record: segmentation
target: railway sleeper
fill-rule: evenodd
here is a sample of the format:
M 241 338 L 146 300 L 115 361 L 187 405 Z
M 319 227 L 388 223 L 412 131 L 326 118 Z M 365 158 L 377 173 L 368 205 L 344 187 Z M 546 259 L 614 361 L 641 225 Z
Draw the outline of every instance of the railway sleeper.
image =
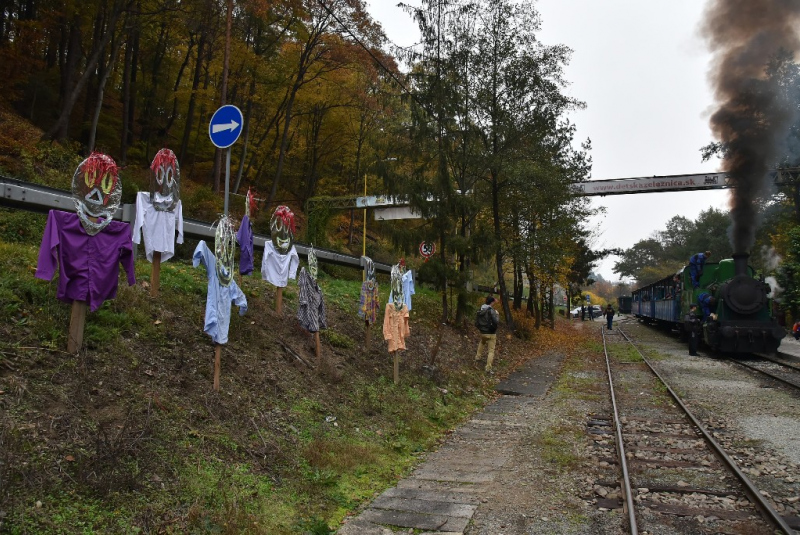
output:
M 659 513 L 685 517 L 697 517 L 701 516 L 709 520 L 713 518 L 724 520 L 738 521 L 752 519 L 760 519 L 759 513 L 752 507 L 748 510 L 730 510 L 711 508 L 701 508 L 683 505 L 663 503 L 642 498 L 637 496 L 638 504 L 651 510 Z

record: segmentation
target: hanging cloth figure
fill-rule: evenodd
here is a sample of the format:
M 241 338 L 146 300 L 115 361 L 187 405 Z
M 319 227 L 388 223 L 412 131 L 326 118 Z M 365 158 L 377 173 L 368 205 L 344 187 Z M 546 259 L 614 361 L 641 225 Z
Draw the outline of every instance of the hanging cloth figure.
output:
M 248 275 L 253 272 L 254 268 L 253 251 L 253 235 L 251 221 L 251 217 L 255 214 L 256 206 L 255 197 L 252 191 L 248 188 L 246 196 L 245 213 L 236 236 L 237 241 L 240 247 L 240 256 L 239 273 L 242 275 Z
M 153 263 L 155 253 L 159 253 L 159 262 L 165 262 L 174 256 L 177 231 L 177 243 L 182 245 L 184 238 L 182 207 L 180 196 L 180 171 L 177 159 L 172 150 L 165 148 L 159 151 L 154 158 L 150 167 L 152 171 L 150 192 L 138 192 L 136 200 L 136 217 L 133 229 L 133 243 L 140 244 L 143 235 L 147 260 Z
M 233 271 L 234 267 L 233 258 L 235 247 L 233 228 L 230 219 L 224 216 L 218 221 L 215 236 L 215 248 L 216 256 L 211 251 L 203 240 L 199 242 L 193 254 L 193 266 L 204 265 L 207 271 L 208 285 L 204 326 L 204 330 L 216 344 L 226 344 L 228 340 L 228 335 L 231 313 L 231 303 L 238 305 L 240 316 L 247 311 L 247 301 L 244 294 L 233 279 Z
M 327 329 L 326 311 L 322 292 L 317 282 L 318 266 L 316 255 L 312 246 L 308 253 L 308 272 L 305 268 L 301 269 L 298 279 L 299 294 L 298 298 L 299 304 L 297 314 L 301 327 L 314 335 L 317 369 L 322 371 L 322 357 L 319 333 L 320 329 Z
M 401 258 L 397 266 L 399 267 L 401 279 L 401 286 L 403 293 L 403 301 L 406 305 L 409 311 L 412 309 L 412 302 L 411 297 L 415 292 L 414 280 L 412 271 L 406 269 L 406 265 L 404 259 Z M 394 290 L 392 288 L 392 292 L 389 297 L 390 301 L 394 299 L 393 294 Z
M 322 292 L 317 282 L 318 266 L 317 258 L 312 245 L 308 253 L 308 272 L 305 268 L 301 268 L 298 278 L 299 298 L 299 305 L 297 313 L 297 317 L 302 328 L 312 333 L 316 333 L 322 329 L 327 329 L 326 309 Z
M 110 157 L 99 153 L 93 153 L 78 166 L 73 178 L 73 193 L 78 215 L 53 209 L 49 212 L 39 254 L 35 277 L 51 281 L 58 267 L 59 275 L 56 298 L 66 303 L 87 302 L 91 311 L 98 310 L 105 300 L 116 297 L 119 278 L 119 264 L 125 269 L 129 285 L 135 285 L 134 261 L 130 227 L 128 223 L 110 220 L 118 208 L 122 189 L 116 164 Z
M 408 308 L 404 301 L 401 266 L 397 264 L 391 269 L 391 285 L 393 298 L 386 304 L 383 328 L 384 339 L 388 342 L 388 352 L 394 356 L 394 381 L 396 385 L 399 381 L 399 358 L 398 351 L 406 349 L 405 339 L 410 335 L 409 318 Z
M 122 190 L 116 162 L 105 154 L 93 153 L 78 166 L 73 176 L 72 191 L 77 214 L 54 210 L 49 212 L 40 250 L 35 277 L 51 281 L 58 267 L 59 275 L 56 298 L 72 304 L 72 308 L 67 348 L 69 353 L 77 353 L 82 345 L 86 307 L 95 312 L 106 300 L 116 297 L 119 279 L 119 263 L 126 270 L 129 285 L 135 285 L 133 251 L 130 224 L 111 220 L 119 206 Z
M 374 263 L 368 256 L 361 257 L 365 267 L 365 279 L 362 284 L 358 314 L 363 319 L 369 324 L 374 324 L 377 319 L 377 315 L 379 307 L 379 288 L 375 274 Z
M 290 278 L 295 280 L 299 261 L 299 256 L 293 244 L 293 240 L 295 231 L 294 214 L 288 207 L 282 205 L 275 209 L 270 222 L 271 241 L 266 242 L 264 254 L 262 261 L 262 278 L 279 288 L 286 287 Z

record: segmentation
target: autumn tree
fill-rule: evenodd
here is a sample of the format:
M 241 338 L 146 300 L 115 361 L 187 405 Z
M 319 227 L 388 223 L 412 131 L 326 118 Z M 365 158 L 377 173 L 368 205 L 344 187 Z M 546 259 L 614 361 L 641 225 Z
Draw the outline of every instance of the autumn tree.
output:
M 556 129 L 563 114 L 580 104 L 560 93 L 563 86 L 562 69 L 568 60 L 569 50 L 563 46 L 545 46 L 537 40 L 536 34 L 540 26 L 540 15 L 530 3 L 511 0 L 476 2 L 476 15 L 479 21 L 476 36 L 474 70 L 476 89 L 475 123 L 480 132 L 482 151 L 481 156 L 486 166 L 483 185 L 490 200 L 495 244 L 495 262 L 505 315 L 509 326 L 513 328 L 504 274 L 506 252 L 503 245 L 505 231 L 503 221 L 506 196 L 511 183 L 511 170 L 515 161 L 543 156 L 539 150 L 544 140 Z M 537 185 L 531 181 L 525 189 L 532 191 Z

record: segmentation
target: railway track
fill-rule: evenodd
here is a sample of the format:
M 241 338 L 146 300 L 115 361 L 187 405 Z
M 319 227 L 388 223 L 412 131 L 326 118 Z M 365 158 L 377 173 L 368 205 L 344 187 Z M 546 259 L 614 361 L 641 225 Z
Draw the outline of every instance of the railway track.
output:
M 603 341 L 611 400 L 612 414 L 610 418 L 594 417 L 589 421 L 589 434 L 598 437 L 598 457 L 610 465 L 618 465 L 621 476 L 618 487 L 597 503 L 599 507 L 614 508 L 620 497 L 631 534 L 646 533 L 688 533 L 769 534 L 777 532 L 795 534 L 792 529 L 713 437 L 624 332 L 618 328 L 609 332 L 603 329 Z M 613 433 L 614 441 L 605 440 Z M 614 337 L 615 343 L 611 344 L 610 336 Z
M 746 357 L 746 361 L 739 358 L 727 358 L 732 362 L 758 373 L 770 377 L 770 378 L 794 389 L 800 391 L 800 368 L 769 356 L 760 354 L 753 354 Z

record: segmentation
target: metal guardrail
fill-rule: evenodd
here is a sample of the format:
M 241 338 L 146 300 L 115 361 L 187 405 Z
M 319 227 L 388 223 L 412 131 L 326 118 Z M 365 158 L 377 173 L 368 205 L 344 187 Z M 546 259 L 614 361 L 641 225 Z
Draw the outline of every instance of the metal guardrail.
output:
M 36 212 L 45 213 L 52 209 L 74 212 L 75 208 L 71 192 L 31 183 L 0 175 L 0 205 Z M 314 247 L 314 251 L 319 261 L 346 267 L 361 269 L 363 265 L 361 258 L 331 250 Z M 214 239 L 215 233 L 211 223 L 184 217 L 184 237 L 196 239 Z M 123 204 L 114 215 L 114 218 L 131 224 L 135 221 L 136 209 L 134 204 Z M 254 234 L 254 247 L 263 249 L 270 236 L 266 235 Z M 299 255 L 307 258 L 311 246 L 295 242 L 295 246 Z M 375 262 L 374 265 L 377 272 L 391 273 L 391 265 Z

